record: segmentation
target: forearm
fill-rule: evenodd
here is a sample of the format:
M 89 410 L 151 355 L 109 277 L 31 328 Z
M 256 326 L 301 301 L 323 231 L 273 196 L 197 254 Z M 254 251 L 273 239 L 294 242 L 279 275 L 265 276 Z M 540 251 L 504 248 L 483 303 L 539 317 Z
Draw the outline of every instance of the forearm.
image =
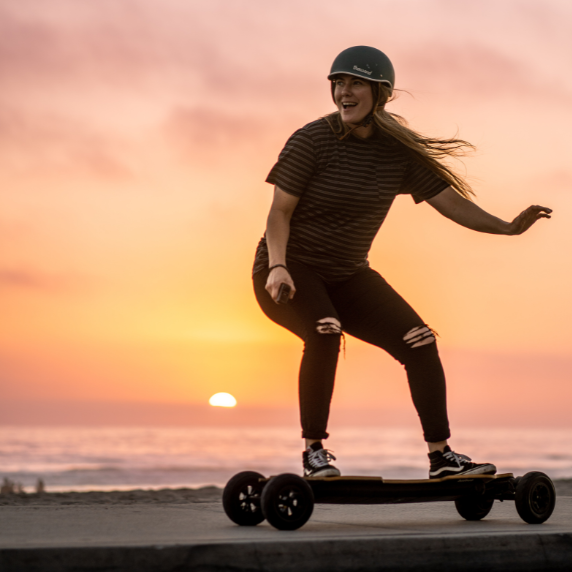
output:
M 479 232 L 500 235 L 509 233 L 510 223 L 503 220 L 485 211 L 474 203 L 462 197 L 458 197 L 467 204 L 451 209 L 451 211 L 444 215 L 460 225 Z
M 441 193 L 428 201 L 438 212 L 447 218 L 460 225 L 475 231 L 492 234 L 510 234 L 510 223 L 503 220 L 485 211 L 474 203 L 466 199 L 449 187 Z
M 467 228 L 484 233 L 510 235 L 519 235 L 526 231 L 541 218 L 551 218 L 552 209 L 538 205 L 532 205 L 523 211 L 509 223 L 488 213 L 470 201 L 464 198 L 449 187 L 440 193 L 427 201 L 432 206 L 442 215 Z
M 271 209 L 268 216 L 266 231 L 266 239 L 269 256 L 269 266 L 280 264 L 286 264 L 286 250 L 290 232 L 290 216 L 282 211 L 277 209 Z

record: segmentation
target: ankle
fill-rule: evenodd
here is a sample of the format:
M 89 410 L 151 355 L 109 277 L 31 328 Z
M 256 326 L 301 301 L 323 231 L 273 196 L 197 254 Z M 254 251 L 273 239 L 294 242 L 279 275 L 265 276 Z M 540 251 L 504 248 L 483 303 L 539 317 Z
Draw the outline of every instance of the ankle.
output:
M 443 441 L 437 442 L 428 442 L 427 445 L 429 450 L 429 454 L 437 451 L 443 453 L 448 444 L 447 440 Z
M 305 448 L 307 449 L 311 447 L 314 443 L 319 443 L 320 445 L 322 444 L 321 439 L 310 439 L 306 438 L 305 441 Z

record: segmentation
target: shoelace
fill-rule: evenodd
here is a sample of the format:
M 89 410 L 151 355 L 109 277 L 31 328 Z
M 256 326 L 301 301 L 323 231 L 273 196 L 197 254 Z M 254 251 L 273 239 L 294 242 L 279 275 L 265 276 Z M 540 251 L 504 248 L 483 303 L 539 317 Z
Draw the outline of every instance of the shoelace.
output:
M 309 463 L 315 467 L 320 467 L 327 466 L 330 460 L 336 460 L 336 457 L 329 450 L 325 449 L 321 449 L 309 453 L 308 457 Z
M 459 466 L 470 463 L 472 459 L 467 456 L 462 454 L 458 454 L 452 451 L 448 451 L 443 454 L 443 456 L 447 459 L 451 461 L 455 461 Z

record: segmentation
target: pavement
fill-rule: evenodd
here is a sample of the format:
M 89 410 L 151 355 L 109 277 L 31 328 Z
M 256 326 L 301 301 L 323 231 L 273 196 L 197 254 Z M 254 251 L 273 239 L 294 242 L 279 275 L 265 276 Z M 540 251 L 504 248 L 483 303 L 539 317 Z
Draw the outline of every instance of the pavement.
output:
M 512 501 L 496 502 L 490 514 L 483 521 L 469 522 L 459 516 L 452 502 L 394 505 L 317 505 L 309 522 L 297 531 L 278 531 L 265 522 L 256 527 L 238 527 L 225 516 L 220 502 L 203 502 L 184 504 L 138 505 L 0 506 L 0 572 L 120 571 L 125 572 L 192 572 L 229 571 L 241 572 L 370 571 L 518 571 L 572 571 L 572 497 L 558 497 L 554 515 L 543 525 L 530 525 L 522 522 Z

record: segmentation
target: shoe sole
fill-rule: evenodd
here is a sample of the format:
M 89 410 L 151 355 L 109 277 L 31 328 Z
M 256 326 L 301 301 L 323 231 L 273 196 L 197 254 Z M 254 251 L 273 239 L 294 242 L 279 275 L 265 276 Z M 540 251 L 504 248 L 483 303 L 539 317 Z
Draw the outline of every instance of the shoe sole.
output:
M 341 474 L 339 470 L 331 468 L 330 468 L 319 471 L 318 471 L 311 474 L 306 474 L 303 476 L 308 477 L 336 477 L 341 476 Z
M 467 470 L 469 471 L 459 473 L 460 475 L 471 474 L 494 474 L 498 471 L 497 470 L 495 466 L 491 464 L 487 464 L 473 469 Z
M 491 464 L 488 464 L 464 471 L 457 472 L 449 471 L 450 472 L 444 471 L 434 475 L 429 474 L 429 478 L 432 479 L 444 478 L 450 476 L 456 476 L 488 474 L 494 474 L 498 471 L 495 466 Z

